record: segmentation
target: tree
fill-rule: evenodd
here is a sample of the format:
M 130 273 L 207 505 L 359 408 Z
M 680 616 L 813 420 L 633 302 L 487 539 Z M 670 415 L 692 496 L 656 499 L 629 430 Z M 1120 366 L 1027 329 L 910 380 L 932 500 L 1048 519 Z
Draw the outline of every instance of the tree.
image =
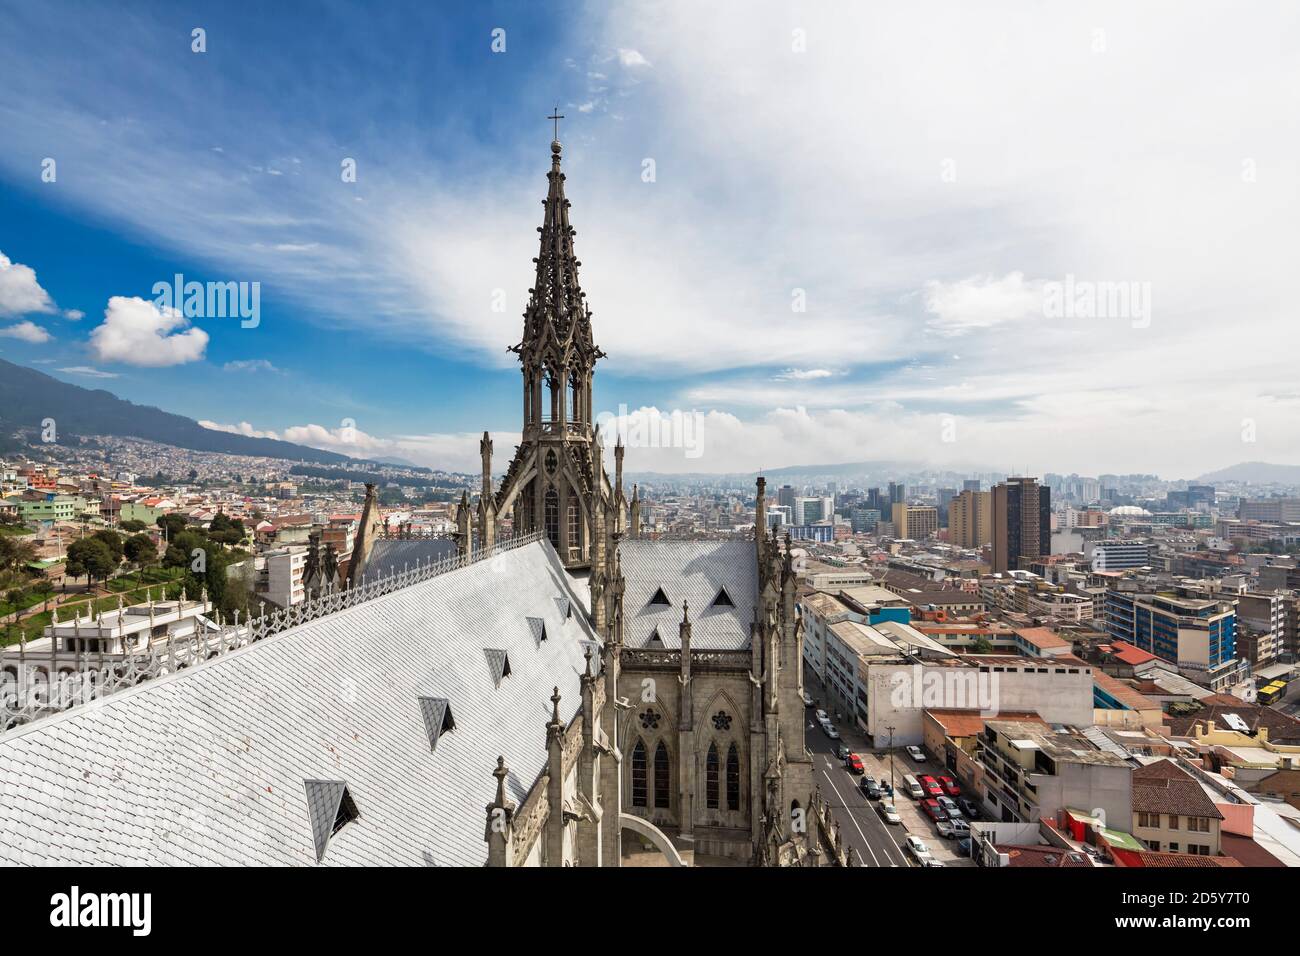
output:
M 104 541 L 96 537 L 79 539 L 68 546 L 66 564 L 66 573 L 74 577 L 86 576 L 88 584 L 96 577 L 104 579 L 116 569 L 118 562 Z
M 198 473 L 196 469 L 191 468 L 188 475 L 190 481 L 195 481 L 198 477 Z
M 31 590 L 42 598 L 43 602 L 43 611 L 48 611 L 49 607 L 49 600 L 55 591 L 55 586 L 48 578 L 42 577 L 33 585 Z
M 167 514 L 160 516 L 157 520 L 157 525 L 164 530 L 169 541 L 174 540 L 187 526 L 187 522 L 183 516 L 176 514 Z
M 146 523 L 137 519 L 127 519 L 120 522 L 119 526 L 122 531 L 130 533 L 137 533 L 145 531 L 147 527 Z
M 30 562 L 36 559 L 37 555 L 34 546 L 29 542 L 17 539 L 9 535 L 0 535 L 0 571 L 7 571 L 11 569 L 22 569 Z
M 152 538 L 145 534 L 135 534 L 124 542 L 123 546 L 125 557 L 141 569 L 156 563 L 158 559 L 156 546 Z
M 95 532 L 91 537 L 101 541 L 106 545 L 113 556 L 119 563 L 122 559 L 124 554 L 124 544 L 122 536 L 115 531 L 108 529 L 102 529 Z
M 980 635 L 974 643 L 974 653 L 979 654 L 987 654 L 992 652 L 993 648 L 991 643 L 984 637 Z

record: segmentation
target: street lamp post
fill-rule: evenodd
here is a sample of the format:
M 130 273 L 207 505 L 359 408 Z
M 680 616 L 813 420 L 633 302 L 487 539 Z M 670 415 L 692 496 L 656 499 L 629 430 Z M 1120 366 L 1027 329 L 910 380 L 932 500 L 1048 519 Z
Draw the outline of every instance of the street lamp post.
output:
M 890 768 L 891 772 L 890 778 L 891 792 L 894 790 L 894 756 L 892 740 L 893 732 L 895 728 L 892 724 L 885 728 L 889 735 Z

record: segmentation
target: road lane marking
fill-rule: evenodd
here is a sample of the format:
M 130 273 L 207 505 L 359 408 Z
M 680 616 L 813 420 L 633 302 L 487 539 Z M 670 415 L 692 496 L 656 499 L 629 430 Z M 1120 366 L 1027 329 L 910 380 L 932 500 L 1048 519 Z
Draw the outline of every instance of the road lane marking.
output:
M 846 801 L 834 783 L 830 775 L 827 771 L 822 771 L 828 782 L 836 793 L 849 816 L 850 820 L 859 833 L 871 854 L 876 866 L 880 865 L 867 837 L 859 825 L 854 814 L 851 813 Z

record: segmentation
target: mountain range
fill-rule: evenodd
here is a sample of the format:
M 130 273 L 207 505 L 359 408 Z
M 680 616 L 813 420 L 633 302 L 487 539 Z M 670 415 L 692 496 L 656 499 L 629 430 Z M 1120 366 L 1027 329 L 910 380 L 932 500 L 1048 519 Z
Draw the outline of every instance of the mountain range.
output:
M 335 464 L 355 461 L 347 456 L 280 440 L 239 435 L 209 429 L 186 417 L 124 400 L 102 389 L 89 389 L 63 382 L 37 370 L 0 360 L 0 437 L 22 433 L 30 440 L 39 440 L 44 419 L 53 419 L 59 444 L 79 436 L 105 435 L 138 438 L 196 451 L 277 458 L 325 464 Z

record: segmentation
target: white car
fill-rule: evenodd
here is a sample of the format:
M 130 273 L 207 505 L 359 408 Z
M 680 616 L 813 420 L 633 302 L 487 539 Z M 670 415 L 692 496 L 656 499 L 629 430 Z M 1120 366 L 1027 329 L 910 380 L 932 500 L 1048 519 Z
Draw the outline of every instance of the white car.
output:
M 924 763 L 926 758 L 924 753 L 920 747 L 915 745 L 911 745 L 906 748 L 906 752 L 912 760 L 918 763 Z
M 940 837 L 947 839 L 955 839 L 958 835 L 958 831 L 953 821 L 947 820 L 941 820 L 936 825 L 936 830 Z
M 953 798 L 946 796 L 941 796 L 937 798 L 938 804 L 943 808 L 951 820 L 964 822 L 961 809 Z
M 926 844 L 919 838 L 913 835 L 909 835 L 906 839 L 906 849 L 922 867 L 929 864 L 925 861 L 934 860 Z
M 921 866 L 926 867 L 944 867 L 945 865 L 943 862 L 931 856 L 920 862 Z
M 840 739 L 840 735 L 837 729 L 828 721 L 823 723 L 823 729 L 829 739 L 836 740 Z
M 805 707 L 810 708 L 812 707 L 814 702 L 812 698 L 805 692 L 802 695 L 802 699 Z
M 823 709 L 816 709 L 815 716 L 818 721 L 823 722 L 829 720 L 827 712 Z
M 948 820 L 948 822 L 953 832 L 953 838 L 958 839 L 969 837 L 970 833 L 970 828 L 966 821 L 959 817 Z
M 877 811 L 880 816 L 886 823 L 896 825 L 901 825 L 901 818 L 897 812 L 892 801 L 882 801 L 877 804 Z

